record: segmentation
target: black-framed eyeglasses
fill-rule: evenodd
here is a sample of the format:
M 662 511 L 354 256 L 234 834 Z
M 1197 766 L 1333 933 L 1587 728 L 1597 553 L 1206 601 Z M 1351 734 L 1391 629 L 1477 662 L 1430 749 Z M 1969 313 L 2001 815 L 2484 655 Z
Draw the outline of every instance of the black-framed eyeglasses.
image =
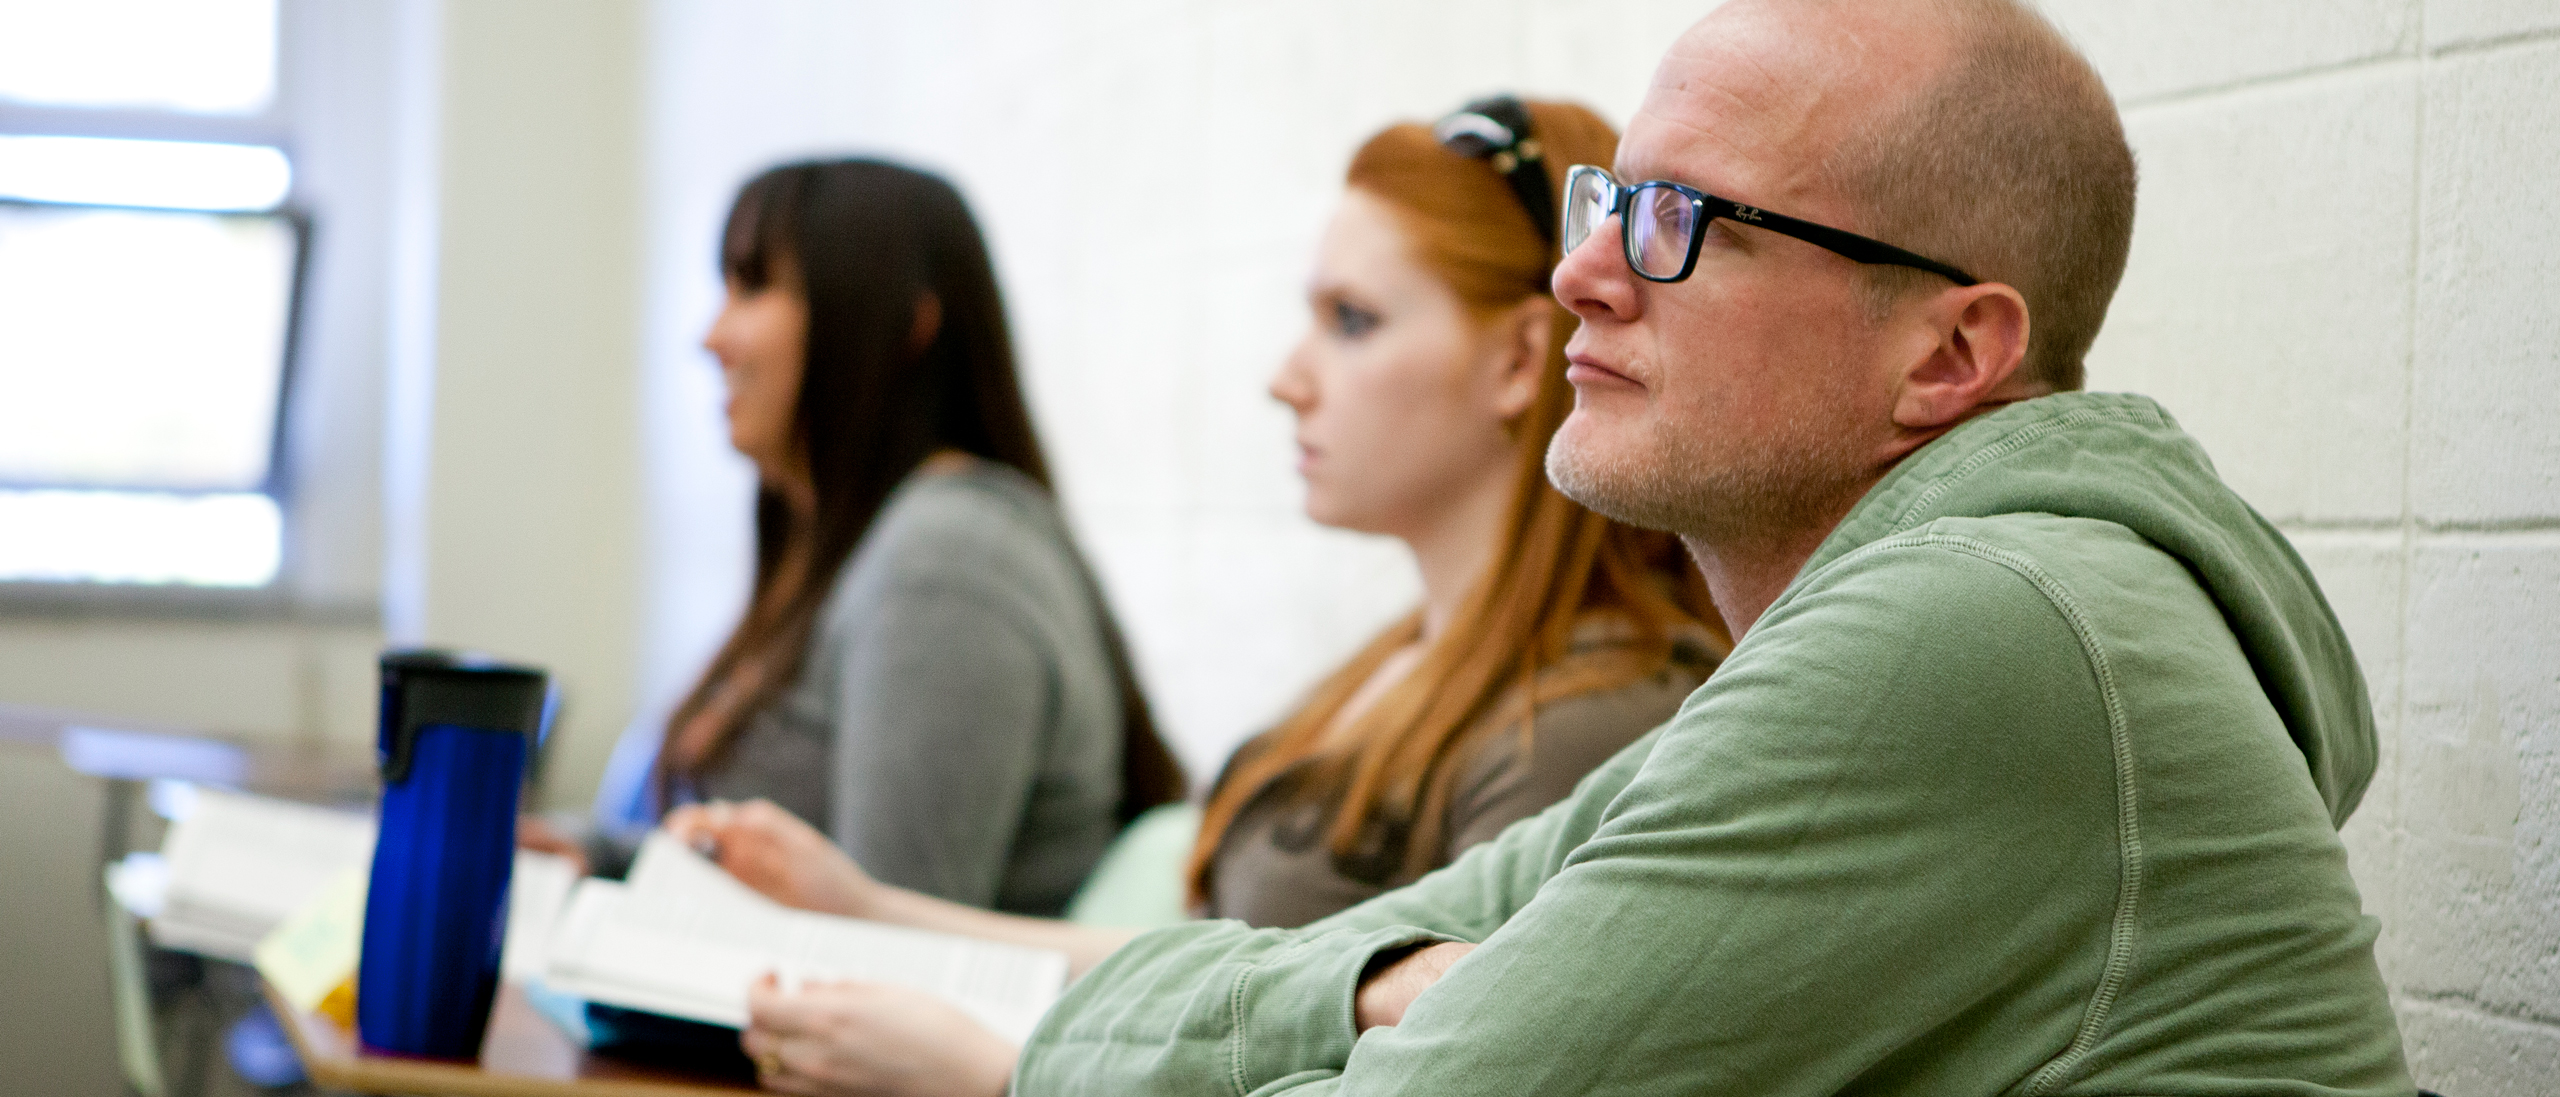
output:
M 1692 274 L 1709 221 L 1719 217 L 1797 238 L 1864 264 L 1903 266 L 1939 274 L 1964 287 L 1980 281 L 1962 270 L 1864 236 L 1788 217 L 1716 196 L 1676 182 L 1659 180 L 1623 186 L 1607 170 L 1587 164 L 1569 168 L 1561 227 L 1561 248 L 1568 256 L 1613 216 L 1621 216 L 1623 253 L 1630 268 L 1643 279 L 1663 283 L 1679 282 Z

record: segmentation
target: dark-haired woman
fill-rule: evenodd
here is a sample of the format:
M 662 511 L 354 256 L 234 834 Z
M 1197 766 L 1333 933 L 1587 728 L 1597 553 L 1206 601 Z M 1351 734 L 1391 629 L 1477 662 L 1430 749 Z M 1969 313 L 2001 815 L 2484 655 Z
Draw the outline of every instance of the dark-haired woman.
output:
M 940 178 L 885 162 L 848 160 L 778 166 L 748 183 L 733 204 L 720 254 L 727 301 L 703 342 L 723 369 L 731 442 L 758 470 L 754 586 L 743 618 L 666 726 L 655 770 L 660 804 L 762 798 L 816 824 L 879 879 L 974 908 L 1057 915 L 1126 820 L 1184 795 L 1180 771 L 1155 731 L 1115 624 L 1061 517 L 1017 380 L 1007 324 L 983 239 L 958 193 Z

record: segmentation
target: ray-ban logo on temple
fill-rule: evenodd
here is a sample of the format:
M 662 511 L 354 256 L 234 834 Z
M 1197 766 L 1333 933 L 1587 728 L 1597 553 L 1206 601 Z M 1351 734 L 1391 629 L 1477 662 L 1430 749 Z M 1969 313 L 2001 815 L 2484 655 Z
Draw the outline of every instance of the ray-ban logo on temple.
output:
M 1960 269 L 1860 235 L 1785 216 L 1712 195 L 1683 184 L 1658 180 L 1623 186 L 1604 168 L 1579 164 L 1568 171 L 1561 240 L 1564 253 L 1570 255 L 1613 216 L 1621 217 L 1621 238 L 1626 262 L 1637 275 L 1653 282 L 1681 282 L 1693 272 L 1707 223 L 1717 215 L 1800 239 L 1862 263 L 1903 266 L 1936 273 L 1966 287 L 1980 281 Z M 1710 206 L 1732 212 L 1709 214 Z

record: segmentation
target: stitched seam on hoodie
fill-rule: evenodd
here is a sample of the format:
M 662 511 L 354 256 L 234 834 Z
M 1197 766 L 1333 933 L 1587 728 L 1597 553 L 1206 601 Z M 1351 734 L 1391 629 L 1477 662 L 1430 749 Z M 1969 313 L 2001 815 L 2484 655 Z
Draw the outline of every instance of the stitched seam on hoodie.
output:
M 1232 1092 L 1239 1097 L 1249 1092 L 1245 1082 L 1246 1070 L 1245 999 L 1249 985 L 1259 968 L 1259 964 L 1247 964 L 1231 987 L 1229 1005 L 1233 1030 L 1229 1080 Z
M 1929 534 L 1891 543 L 1897 546 L 1933 546 L 1966 553 L 2006 568 L 2028 580 L 2068 621 L 2099 684 L 2107 715 L 2118 805 L 2117 816 L 2121 870 L 2106 965 L 2072 1042 L 2064 1050 L 2029 1077 L 2025 1092 L 2030 1095 L 2050 1094 L 2093 1048 L 2104 1031 L 2131 967 L 2143 870 L 2132 756 L 2121 699 L 2109 662 L 2083 609 L 2051 575 L 2029 559 L 1973 539 L 1947 534 Z
M 1986 465 L 2006 457 L 2056 431 L 2100 420 L 2132 418 L 2126 409 L 2111 407 L 2080 409 L 2024 426 L 1969 456 L 1954 468 L 1934 479 L 1900 514 L 1886 536 L 1904 532 L 1921 519 L 1924 512 L 1948 491 Z

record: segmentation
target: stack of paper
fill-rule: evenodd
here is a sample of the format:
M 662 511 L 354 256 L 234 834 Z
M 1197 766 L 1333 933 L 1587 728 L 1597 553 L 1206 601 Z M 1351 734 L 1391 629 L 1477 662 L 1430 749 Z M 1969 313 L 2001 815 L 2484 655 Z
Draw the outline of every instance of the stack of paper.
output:
M 730 1027 L 745 1027 L 747 988 L 769 971 L 793 981 L 849 979 L 905 986 L 940 996 L 993 1031 L 1021 1043 L 1064 986 L 1068 960 L 1063 953 L 1011 946 L 786 908 L 755 893 L 660 831 L 648 837 L 626 883 L 592 879 L 580 882 L 550 942 L 544 981 L 551 987 L 592 1001 Z
M 200 788 L 166 835 L 161 856 L 166 880 L 156 910 L 136 909 L 149 917 L 150 935 L 159 946 L 247 962 L 259 941 L 345 873 L 368 870 L 376 827 L 369 816 L 254 796 Z M 147 907 L 149 903 L 120 895 L 131 907 Z

